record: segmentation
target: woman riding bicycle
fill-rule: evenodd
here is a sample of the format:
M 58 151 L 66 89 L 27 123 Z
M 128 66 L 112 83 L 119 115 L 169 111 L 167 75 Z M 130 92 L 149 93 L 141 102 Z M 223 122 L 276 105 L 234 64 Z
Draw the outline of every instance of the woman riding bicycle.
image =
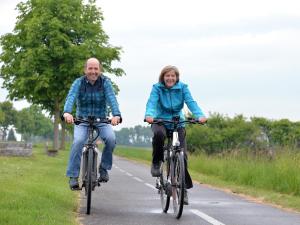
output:
M 175 116 L 180 116 L 180 120 L 185 120 L 182 111 L 185 102 L 189 109 L 200 123 L 205 123 L 207 119 L 205 117 L 202 111 L 196 102 L 192 97 L 187 85 L 179 81 L 179 70 L 174 66 L 167 66 L 162 69 L 159 78 L 159 82 L 153 85 L 146 107 L 145 119 L 148 123 L 152 123 L 154 119 L 159 119 L 170 120 Z M 169 130 L 172 130 L 172 124 L 166 124 L 162 125 L 158 124 L 152 124 L 151 127 L 154 135 L 152 141 L 153 150 L 152 157 L 153 155 L 151 170 L 152 177 L 156 177 L 160 176 L 160 164 L 163 159 L 163 148 L 165 139 Z M 187 160 L 185 136 L 186 134 L 184 124 L 181 124 L 178 132 L 180 144 L 180 147 L 184 148 L 185 156 L 185 177 L 186 189 L 192 188 L 193 184 L 187 168 Z M 188 204 L 187 192 L 185 192 L 184 200 L 185 204 Z

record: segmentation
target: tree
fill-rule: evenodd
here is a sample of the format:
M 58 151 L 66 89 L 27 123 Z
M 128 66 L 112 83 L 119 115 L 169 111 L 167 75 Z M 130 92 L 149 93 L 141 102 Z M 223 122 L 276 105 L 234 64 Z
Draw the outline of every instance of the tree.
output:
M 102 25 L 103 16 L 101 10 L 95 6 L 95 0 L 89 0 L 87 4 L 83 4 L 83 0 L 29 0 L 25 3 L 21 2 L 17 6 L 19 13 L 13 33 L 9 33 L 1 37 L 0 42 L 3 51 L 0 58 L 3 63 L 1 70 L 1 76 L 4 80 L 3 86 L 8 89 L 10 99 L 25 99 L 30 102 L 35 104 L 40 105 L 54 116 L 54 139 L 53 146 L 56 151 L 58 148 L 58 127 L 61 110 L 69 88 L 74 79 L 82 73 L 85 60 L 91 56 L 96 57 L 102 62 L 104 70 L 109 73 L 119 76 L 123 75 L 124 71 L 120 68 L 112 68 L 112 62 L 119 59 L 121 48 L 112 46 L 108 43 L 109 38 L 103 30 Z
M 52 121 L 43 114 L 42 110 L 39 106 L 33 105 L 30 106 L 30 107 L 22 109 L 22 110 L 18 112 L 17 117 L 17 121 L 15 125 L 16 128 L 18 133 L 22 134 L 22 139 L 27 140 L 28 140 L 33 136 L 39 136 L 44 138 L 48 138 L 52 137 L 51 132 L 52 129 L 53 131 L 53 125 Z
M 16 138 L 14 130 L 11 128 L 9 131 L 7 140 L 10 141 L 16 141 Z
M 0 109 L 0 126 L 5 120 L 5 115 L 1 108 Z
M 4 141 L 7 134 L 7 131 L 9 126 L 14 124 L 16 120 L 16 112 L 17 112 L 13 106 L 13 104 L 12 103 L 8 101 L 5 101 L 0 103 L 0 110 L 2 113 L 2 122 L 0 119 L 0 126 L 3 133 L 3 139 Z

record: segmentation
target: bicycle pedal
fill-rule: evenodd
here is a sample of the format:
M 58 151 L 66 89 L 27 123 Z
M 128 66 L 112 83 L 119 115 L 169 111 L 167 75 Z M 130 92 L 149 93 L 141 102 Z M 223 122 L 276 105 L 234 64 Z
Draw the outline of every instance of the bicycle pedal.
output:
M 78 187 L 74 187 L 70 189 L 73 191 L 79 191 L 83 189 L 79 187 Z

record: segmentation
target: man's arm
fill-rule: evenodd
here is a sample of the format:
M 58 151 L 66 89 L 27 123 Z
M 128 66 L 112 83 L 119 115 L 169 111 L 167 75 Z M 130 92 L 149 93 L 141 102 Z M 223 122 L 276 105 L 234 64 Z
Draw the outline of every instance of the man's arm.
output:
M 113 118 L 112 119 L 112 125 L 117 125 L 121 120 L 121 113 L 119 109 L 119 105 L 116 98 L 110 79 L 106 78 L 105 77 L 104 84 L 104 91 L 106 100 L 112 111 Z
M 63 115 L 67 123 L 73 123 L 73 116 L 71 115 L 76 98 L 78 97 L 80 85 L 81 83 L 81 78 L 80 80 L 79 78 L 75 80 L 72 85 L 67 96 L 64 107 L 64 111 Z

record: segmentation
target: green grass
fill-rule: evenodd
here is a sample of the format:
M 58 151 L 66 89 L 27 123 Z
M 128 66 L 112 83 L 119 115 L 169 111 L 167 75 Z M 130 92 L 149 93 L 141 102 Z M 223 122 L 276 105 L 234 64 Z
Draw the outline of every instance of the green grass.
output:
M 190 167 L 194 170 L 210 176 L 215 176 L 223 180 L 236 183 L 237 184 L 246 185 L 257 188 L 278 192 L 284 194 L 294 195 L 300 197 L 300 154 L 287 152 L 277 154 L 277 157 L 273 160 L 269 160 L 265 158 L 254 158 L 250 156 L 241 156 L 233 157 L 229 155 L 220 157 L 215 156 L 213 157 L 209 157 L 203 154 L 196 156 L 191 156 L 189 162 Z
M 300 212 L 300 153 L 286 152 L 277 154 L 275 160 L 270 160 L 263 158 L 255 158 L 248 156 L 234 156 L 230 155 L 226 156 L 208 156 L 204 154 L 194 155 L 189 155 L 189 170 L 192 176 L 193 180 L 220 188 L 225 189 L 229 189 L 235 193 L 248 195 L 268 203 L 272 203 L 287 208 L 293 209 Z M 152 152 L 141 148 L 135 149 L 128 147 L 117 147 L 115 153 L 118 155 L 150 164 Z
M 69 151 L 60 151 L 56 157 L 50 157 L 46 155 L 42 146 L 33 148 L 33 155 L 30 157 L 0 157 L 0 225 L 31 225 L 35 224 L 44 225 L 73 225 L 78 224 L 76 221 L 76 213 L 78 205 L 78 192 L 70 192 L 65 175 L 65 172 Z
M 114 154 L 119 155 L 117 156 L 125 157 L 131 159 L 148 164 L 150 164 L 150 163 L 152 159 L 152 151 L 153 150 L 140 147 L 135 147 L 121 146 L 117 146 L 115 150 L 114 149 Z M 102 149 L 101 147 L 100 149 Z

